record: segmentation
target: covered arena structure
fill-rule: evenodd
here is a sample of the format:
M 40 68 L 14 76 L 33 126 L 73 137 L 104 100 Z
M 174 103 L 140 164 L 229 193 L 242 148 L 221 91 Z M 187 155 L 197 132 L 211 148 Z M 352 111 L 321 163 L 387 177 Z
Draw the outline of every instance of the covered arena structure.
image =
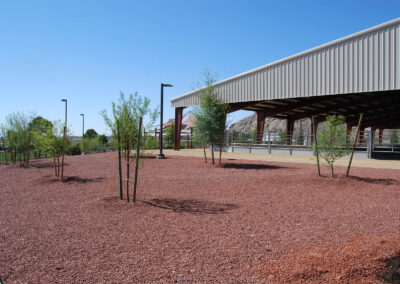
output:
M 262 137 L 265 117 L 273 117 L 287 120 L 286 130 L 289 135 L 294 131 L 294 121 L 314 116 L 317 122 L 324 120 L 327 115 L 344 115 L 348 128 L 357 125 L 360 113 L 364 114 L 362 128 L 370 127 L 374 130 L 379 129 L 379 136 L 383 130 L 400 127 L 400 18 L 388 22 L 314 48 L 218 82 L 214 84 L 214 89 L 218 95 L 224 102 L 229 104 L 229 112 L 240 110 L 247 110 L 257 112 L 257 135 Z M 174 98 L 170 101 L 175 109 L 175 150 L 179 150 L 183 108 L 198 105 L 202 88 Z

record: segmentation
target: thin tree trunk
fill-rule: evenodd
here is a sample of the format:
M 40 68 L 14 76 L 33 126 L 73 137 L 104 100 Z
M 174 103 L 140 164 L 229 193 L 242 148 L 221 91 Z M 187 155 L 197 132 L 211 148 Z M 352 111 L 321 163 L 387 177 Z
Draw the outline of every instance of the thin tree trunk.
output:
M 64 175 L 64 157 L 65 147 L 66 131 L 66 125 L 64 128 L 64 132 L 62 146 L 62 158 L 61 173 L 61 180 L 63 179 Z
M 212 144 L 211 148 L 212 160 L 212 164 L 214 165 L 215 164 L 214 155 L 214 147 Z
M 313 137 L 313 141 L 315 145 L 315 150 L 317 161 L 318 175 L 321 176 L 320 167 L 319 157 L 319 153 L 317 139 L 316 127 L 315 123 L 314 116 L 312 118 L 313 134 L 312 132 Z
M 57 167 L 58 171 L 57 175 L 59 178 L 60 174 L 60 165 L 59 156 L 57 156 Z
M 129 202 L 129 176 L 130 166 L 129 159 L 130 150 L 129 146 L 130 146 L 128 142 L 127 146 L 128 144 L 126 156 L 127 166 L 127 175 L 126 186 L 127 198 L 127 202 Z
M 20 160 L 20 165 L 23 166 L 24 166 L 26 159 L 26 151 L 25 149 L 22 153 L 21 157 L 23 158 Z
M 55 176 L 57 176 L 57 167 L 55 155 L 53 157 L 54 168 L 55 172 Z
M 203 145 L 203 149 L 204 153 L 205 163 L 207 163 L 206 149 L 204 148 L 206 147 L 204 143 Z
M 30 158 L 30 137 L 28 140 L 28 148 L 27 153 L 28 151 L 27 156 L 28 154 L 27 163 L 29 166 Z
M 357 130 L 356 137 L 355 137 L 353 146 L 349 162 L 346 174 L 346 177 L 350 176 L 349 175 L 350 170 L 352 162 L 355 149 L 357 141 L 360 131 L 361 124 L 363 119 L 363 115 L 361 112 L 358 125 Z
M 334 169 L 333 164 L 330 164 L 331 172 L 332 179 L 334 176 Z
M 118 157 L 119 175 L 119 182 L 120 196 L 120 200 L 123 200 L 123 196 L 122 181 L 122 175 L 121 158 L 121 154 L 120 139 L 119 122 L 118 120 L 117 125 L 117 132 L 118 150 Z
M 224 137 L 224 132 L 223 130 L 220 140 L 220 144 L 219 159 L 219 166 L 221 166 L 222 149 L 223 145 Z
M 4 154 L 5 152 L 5 160 L 7 164 L 8 162 L 7 151 L 5 149 Z M 4 145 L 5 145 L 5 144 L 4 143 Z
M 142 117 L 140 117 L 139 124 L 138 140 L 137 142 L 136 161 L 135 172 L 134 183 L 133 196 L 132 201 L 135 202 L 136 200 L 136 194 L 137 182 L 139 165 L 140 153 L 141 134 L 142 122 Z

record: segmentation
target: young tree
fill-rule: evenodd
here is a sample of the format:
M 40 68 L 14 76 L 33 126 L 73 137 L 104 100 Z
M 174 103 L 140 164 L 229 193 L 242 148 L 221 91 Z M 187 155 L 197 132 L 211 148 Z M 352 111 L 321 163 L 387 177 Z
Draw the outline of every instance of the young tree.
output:
M 31 132 L 32 141 L 31 146 L 33 154 L 35 159 L 40 158 L 41 154 L 45 151 L 45 146 L 46 134 L 49 128 L 53 126 L 51 122 L 48 120 L 40 116 L 36 116 L 29 124 L 29 128 Z
M 98 133 L 93 129 L 89 129 L 85 132 L 84 137 L 84 138 L 88 138 L 92 139 L 97 137 L 98 135 Z
M 103 135 L 99 135 L 98 138 L 97 136 L 99 144 L 103 146 L 107 144 L 108 143 L 108 139 L 106 135 L 102 134 Z
M 237 143 L 244 143 L 246 142 L 246 138 L 247 138 L 245 133 L 240 133 L 234 137 L 234 142 Z
M 168 148 L 172 148 L 174 144 L 175 136 L 175 125 L 173 122 L 172 124 L 166 127 L 164 133 L 164 138 L 166 142 Z M 171 119 L 167 122 L 172 122 L 173 120 Z
M 31 122 L 29 123 L 29 127 L 32 132 L 36 132 L 41 135 L 45 135 L 47 131 L 48 127 L 50 127 L 52 126 L 52 122 L 40 116 L 35 116 L 37 117 L 33 118 Z
M 94 150 L 95 146 L 96 145 L 91 141 L 95 139 L 91 139 L 86 137 L 82 139 L 77 143 L 77 144 L 82 154 L 83 153 L 88 154 Z
M 347 129 L 345 125 L 345 121 L 343 116 L 327 116 L 326 121 L 322 125 L 321 131 L 318 135 L 318 152 L 321 157 L 326 161 L 331 171 L 331 176 L 334 177 L 334 163 L 337 159 L 346 155 L 350 153 L 350 149 L 347 142 Z
M 284 144 L 286 140 L 287 134 L 286 130 L 282 130 L 284 131 L 280 131 L 279 134 L 279 144 Z
M 18 159 L 20 166 L 24 166 L 26 162 L 29 164 L 30 149 L 32 137 L 32 134 L 30 130 L 29 125 L 33 118 L 33 114 L 25 114 L 21 112 L 14 112 L 6 116 L 6 123 L 3 127 L 6 129 L 6 138 L 7 142 L 11 155 L 11 161 L 15 164 Z
M 130 155 L 131 149 L 134 149 L 137 144 L 138 139 L 139 125 L 140 117 L 146 118 L 148 122 L 146 128 L 151 128 L 158 116 L 158 108 L 154 110 L 150 110 L 150 99 L 141 97 L 137 92 L 133 96 L 131 93 L 127 99 L 124 95 L 125 94 L 121 93 L 118 103 L 112 103 L 112 117 L 109 117 L 106 110 L 100 111 L 106 124 L 112 132 L 115 139 L 119 136 L 120 145 L 118 145 L 122 148 L 122 152 L 126 165 L 126 186 L 127 200 L 129 203 L 129 189 L 130 167 L 133 160 L 130 159 Z
M 8 163 L 7 148 L 7 130 L 5 126 L 1 124 L 0 127 L 0 134 L 1 148 L 2 152 L 3 150 L 4 156 L 4 162 L 7 163 Z
M 64 123 L 61 122 L 61 119 L 53 122 L 51 126 L 49 125 L 47 129 L 45 138 L 44 147 L 51 157 L 52 157 L 54 166 L 55 176 L 60 176 L 60 158 L 62 154 L 62 150 L 64 130 Z M 66 146 L 70 145 L 66 142 Z
M 193 112 L 194 116 L 195 116 L 194 129 L 196 140 L 200 141 L 203 145 L 203 149 L 205 150 L 205 145 L 207 144 L 211 145 L 212 164 L 215 164 L 214 155 L 214 145 L 221 144 L 221 138 L 224 134 L 226 126 L 226 118 L 228 106 L 219 99 L 213 87 L 215 80 L 207 70 L 204 74 L 206 87 L 203 88 L 200 97 L 200 106 L 195 108 Z
M 256 143 L 258 142 L 257 139 L 257 127 L 254 127 L 251 133 L 251 139 L 252 143 Z
M 143 146 L 146 150 L 153 149 L 158 149 L 159 147 L 159 141 L 154 138 L 156 137 L 152 136 L 146 136 L 148 137 L 143 137 L 144 141 Z

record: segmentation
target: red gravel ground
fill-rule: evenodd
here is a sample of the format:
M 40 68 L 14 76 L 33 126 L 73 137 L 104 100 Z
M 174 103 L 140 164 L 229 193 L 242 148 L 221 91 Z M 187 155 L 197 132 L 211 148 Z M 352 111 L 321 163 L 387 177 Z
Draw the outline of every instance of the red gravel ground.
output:
M 205 164 L 201 158 L 171 156 L 166 160 L 147 159 L 139 173 L 138 202 L 134 204 L 119 200 L 117 181 L 117 158 L 115 153 L 67 157 L 66 182 L 61 182 L 52 176 L 53 170 L 49 161 L 37 161 L 27 168 L 9 165 L 0 165 L 0 276 L 5 283 L 25 282 L 32 283 L 96 283 L 101 282 L 124 283 L 169 283 L 173 282 L 230 283 L 337 282 L 378 283 L 382 281 L 400 283 L 400 170 L 353 168 L 349 179 L 342 178 L 345 168 L 336 167 L 340 177 L 333 179 L 328 177 L 328 171 L 324 169 L 325 177 L 317 177 L 314 165 L 252 161 L 224 160 L 224 166 L 220 168 Z

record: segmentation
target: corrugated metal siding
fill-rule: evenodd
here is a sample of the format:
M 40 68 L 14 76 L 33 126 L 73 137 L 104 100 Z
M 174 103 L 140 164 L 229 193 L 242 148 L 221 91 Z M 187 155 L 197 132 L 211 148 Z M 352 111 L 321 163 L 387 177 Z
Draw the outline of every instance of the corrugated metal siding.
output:
M 391 90 L 400 89 L 400 18 L 388 24 L 384 24 L 371 29 L 366 33 L 361 32 L 332 44 L 328 44 L 292 57 L 268 65 L 223 81 L 215 84 L 215 90 L 226 103 L 315 96 L 330 95 L 352 93 Z M 173 107 L 184 107 L 199 104 L 198 96 L 199 91 L 195 91 L 171 100 Z

